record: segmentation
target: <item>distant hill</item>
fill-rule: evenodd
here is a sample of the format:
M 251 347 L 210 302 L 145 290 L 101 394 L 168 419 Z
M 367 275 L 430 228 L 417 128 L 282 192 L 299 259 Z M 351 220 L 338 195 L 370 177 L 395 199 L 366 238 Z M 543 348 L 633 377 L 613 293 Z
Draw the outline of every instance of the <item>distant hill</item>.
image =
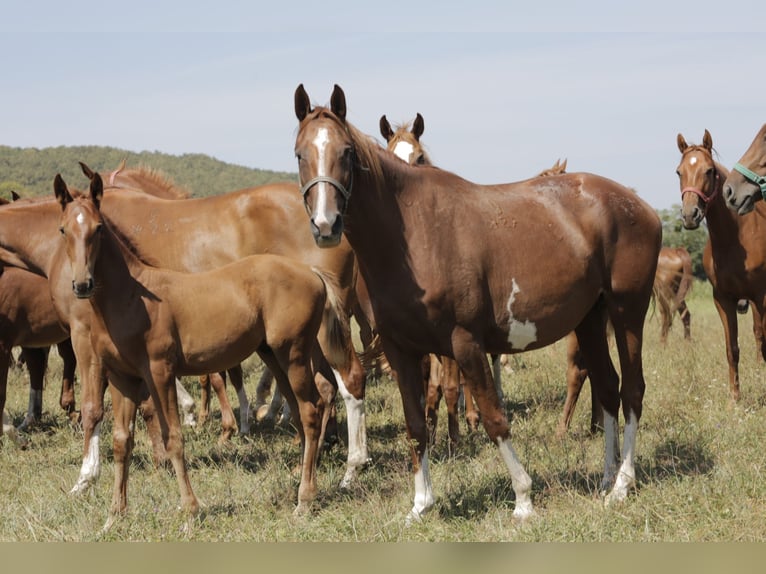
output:
M 283 181 L 297 182 L 297 174 L 256 169 L 226 163 L 203 154 L 186 154 L 178 156 L 157 152 L 145 151 L 138 153 L 102 146 L 63 146 L 39 149 L 0 146 L 0 198 L 9 199 L 11 190 L 15 190 L 24 197 L 52 195 L 52 183 L 56 173 L 61 173 L 67 183 L 79 188 L 85 187 L 85 180 L 77 161 L 83 161 L 96 171 L 112 171 L 124 160 L 132 167 L 145 166 L 161 171 L 177 184 L 184 187 L 196 198 L 274 182 Z

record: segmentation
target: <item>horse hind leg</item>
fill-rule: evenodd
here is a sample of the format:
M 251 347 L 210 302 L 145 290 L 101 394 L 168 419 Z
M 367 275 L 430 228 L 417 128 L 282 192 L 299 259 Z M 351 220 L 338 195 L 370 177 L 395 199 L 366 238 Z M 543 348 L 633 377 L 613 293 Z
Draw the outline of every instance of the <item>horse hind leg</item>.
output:
M 19 426 L 19 430 L 23 431 L 40 422 L 42 415 L 43 387 L 49 348 L 23 348 L 22 354 L 30 377 L 30 388 L 28 409 L 24 419 Z
M 603 410 L 605 439 L 604 471 L 601 488 L 604 492 L 613 484 L 620 460 L 619 445 L 618 420 L 620 402 L 619 387 L 619 380 L 609 353 L 606 329 L 606 310 L 602 300 L 589 312 L 575 330 L 577 342 L 584 364 L 588 364 L 588 374 L 590 378 L 592 392 Z
M 247 436 L 250 432 L 250 408 L 249 403 L 244 386 L 244 382 L 243 373 L 241 365 L 237 365 L 227 370 L 227 373 L 236 392 L 238 398 L 240 414 L 240 427 L 239 432 L 240 436 Z
M 57 344 L 57 350 L 63 364 L 63 368 L 61 390 L 59 401 L 60 406 L 65 412 L 70 420 L 75 423 L 79 418 L 79 414 L 76 410 L 76 404 L 74 388 L 75 384 L 75 376 L 77 363 L 75 354 L 72 345 L 71 339 L 67 338 Z

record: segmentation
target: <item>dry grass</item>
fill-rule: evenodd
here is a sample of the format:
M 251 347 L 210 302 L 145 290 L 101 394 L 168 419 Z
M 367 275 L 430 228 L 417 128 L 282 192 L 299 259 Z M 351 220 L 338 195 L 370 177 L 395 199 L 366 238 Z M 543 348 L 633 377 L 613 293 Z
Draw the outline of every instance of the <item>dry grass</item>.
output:
M 766 540 L 764 462 L 766 391 L 750 330 L 750 316 L 740 321 L 742 402 L 730 405 L 722 331 L 707 285 L 697 285 L 691 302 L 693 342 L 685 342 L 677 322 L 665 347 L 658 342 L 659 319 L 648 318 L 644 361 L 648 386 L 638 439 L 638 488 L 622 506 L 605 509 L 597 494 L 603 465 L 603 438 L 588 434 L 590 390 L 584 391 L 569 437 L 557 441 L 555 429 L 565 396 L 563 343 L 512 358 L 505 374 L 506 410 L 512 420 L 513 444 L 533 479 L 533 498 L 539 517 L 519 528 L 510 520 L 515 497 L 501 459 L 484 434 L 466 435 L 457 454 L 448 457 L 445 421 L 440 420 L 439 442 L 432 450 L 432 477 L 438 503 L 424 522 L 407 529 L 402 525 L 413 494 L 400 401 L 395 385 L 388 379 L 370 382 L 366 405 L 372 463 L 349 493 L 336 488 L 344 471 L 344 445 L 335 448 L 322 459 L 319 476 L 320 494 L 311 517 L 292 517 L 298 479 L 292 471 L 299 459 L 289 431 L 262 427 L 224 447 L 217 446 L 218 418 L 201 430 L 186 430 L 186 445 L 192 483 L 204 510 L 190 522 L 178 510 L 178 491 L 171 472 L 151 466 L 149 443 L 140 425 L 131 473 L 128 513 L 106 534 L 101 532 L 111 494 L 112 470 L 108 419 L 102 478 L 90 494 L 80 498 L 68 495 L 81 465 L 82 433 L 70 426 L 56 404 L 61 364 L 53 352 L 48 376 L 42 426 L 29 435 L 29 448 L 17 449 L 6 436 L 0 443 L 0 541 L 192 540 L 213 541 L 702 541 Z M 8 411 L 17 424 L 23 418 L 28 390 L 25 373 L 13 372 L 8 386 Z M 256 358 L 246 365 L 248 395 L 252 397 L 261 366 Z M 195 382 L 189 381 L 193 394 L 199 393 Z

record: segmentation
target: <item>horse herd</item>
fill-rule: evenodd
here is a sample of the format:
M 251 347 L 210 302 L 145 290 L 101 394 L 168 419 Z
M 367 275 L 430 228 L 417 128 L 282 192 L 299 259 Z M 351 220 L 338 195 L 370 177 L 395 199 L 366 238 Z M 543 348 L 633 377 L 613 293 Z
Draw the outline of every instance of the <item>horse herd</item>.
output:
M 383 115 L 379 128 L 389 147 L 385 149 L 346 120 L 346 95 L 336 84 L 328 106 L 313 106 L 302 84 L 295 91 L 294 108 L 299 125 L 295 145 L 300 185 L 273 184 L 192 200 L 152 172 L 124 168 L 102 174 L 81 163 L 88 191 L 76 191 L 57 174 L 49 199 L 19 199 L 0 208 L 0 413 L 4 409 L 11 347 L 21 346 L 30 374 L 30 406 L 22 427 L 39 419 L 46 346 L 57 344 L 64 363 L 60 406 L 75 418 L 74 372 L 79 365 L 84 460 L 72 493 L 86 492 L 100 474 L 99 442 L 107 387 L 112 399 L 115 480 L 106 528 L 125 510 L 136 413 L 146 419 L 156 461 L 170 459 L 177 477 L 183 510 L 194 514 L 199 507 L 187 473 L 179 408 L 184 399 L 178 377 L 198 374 L 203 385 L 203 416 L 207 411 L 210 385 L 220 396 L 224 441 L 237 427 L 223 384 L 230 378 L 240 401 L 240 431 L 248 432 L 250 408 L 242 384 L 241 360 L 257 352 L 276 381 L 300 437 L 303 458 L 295 512 L 308 513 L 317 494 L 316 463 L 326 434 L 333 431 L 335 398 L 340 393 L 346 409 L 348 455 L 342 486 L 350 485 L 368 458 L 364 402 L 365 368 L 352 344 L 349 323 L 352 314 L 360 326 L 366 359 L 385 357 L 401 394 L 414 471 L 414 500 L 406 521 L 420 520 L 434 504 L 427 447 L 433 436 L 440 397 L 447 402 L 451 442 L 458 438 L 457 398 L 464 389 L 466 416 L 474 429 L 480 421 L 508 469 L 515 495 L 514 518 L 522 521 L 533 515 L 532 482 L 514 450 L 499 388 L 500 356 L 540 348 L 567 336 L 567 398 L 558 431 L 565 433 L 585 378 L 592 386 L 592 428 L 603 428 L 605 441 L 602 487 L 607 505 L 624 500 L 635 483 L 635 444 L 645 388 L 642 359 L 644 321 L 653 296 L 661 312 L 663 340 L 676 311 L 690 337 L 690 315 L 684 299 L 691 285 L 691 263 L 686 250 L 663 248 L 660 218 L 634 191 L 598 175 L 566 172 L 566 161 L 524 181 L 482 187 L 432 165 L 419 140 L 425 127 L 422 116 L 394 131 Z M 724 327 L 732 399 L 739 398 L 736 305 L 749 301 L 760 349 L 766 360 L 763 326 L 766 283 L 766 208 L 759 201 L 766 193 L 766 125 L 731 173 L 714 161 L 712 139 L 706 130 L 701 146 L 677 136 L 683 225 L 692 230 L 705 218 L 711 235 L 702 259 Z M 616 344 L 621 375 L 610 360 L 608 331 Z M 621 449 L 618 428 L 620 407 L 625 421 Z

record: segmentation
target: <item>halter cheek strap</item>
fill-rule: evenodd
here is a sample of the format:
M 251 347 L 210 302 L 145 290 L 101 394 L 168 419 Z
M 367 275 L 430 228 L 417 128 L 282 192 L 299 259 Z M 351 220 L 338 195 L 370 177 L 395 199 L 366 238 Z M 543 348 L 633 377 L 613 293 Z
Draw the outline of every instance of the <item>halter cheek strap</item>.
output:
M 759 187 L 763 198 L 766 200 L 766 177 L 757 174 L 739 163 L 736 163 L 733 168 L 735 170 L 742 174 L 746 179 L 758 187 Z

